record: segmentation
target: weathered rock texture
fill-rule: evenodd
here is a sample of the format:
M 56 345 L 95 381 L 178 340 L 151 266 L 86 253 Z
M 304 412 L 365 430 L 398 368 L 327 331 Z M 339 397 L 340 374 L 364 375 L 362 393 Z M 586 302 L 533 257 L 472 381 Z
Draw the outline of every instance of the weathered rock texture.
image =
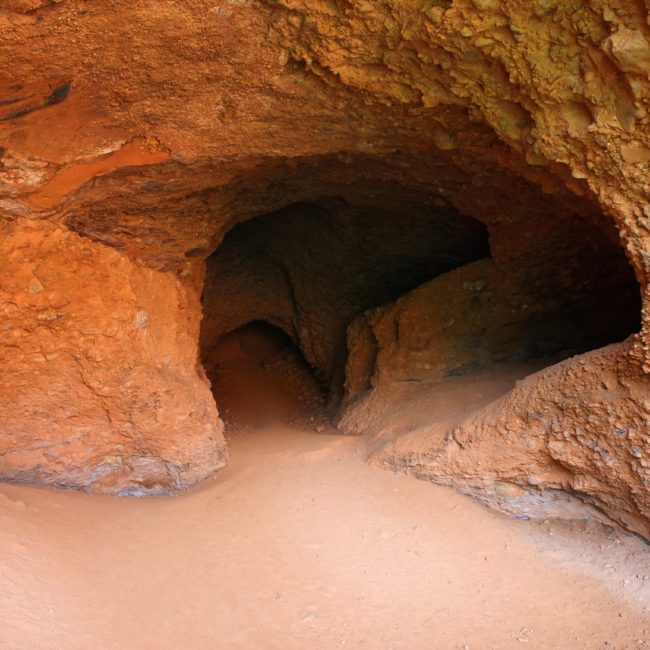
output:
M 533 376 L 472 420 L 448 427 L 444 449 L 434 453 L 384 448 L 382 459 L 396 467 L 415 467 L 422 477 L 456 484 L 504 508 L 495 481 L 538 497 L 552 490 L 577 494 L 632 530 L 649 536 L 650 498 L 645 412 L 650 391 L 649 191 L 650 187 L 650 53 L 649 2 L 622 0 L 383 0 L 363 3 L 340 0 L 235 0 L 87 3 L 77 0 L 11 0 L 0 7 L 0 209 L 5 264 L 0 272 L 1 318 L 0 477 L 118 492 L 177 489 L 220 468 L 226 460 L 221 426 L 197 360 L 203 264 L 235 224 L 301 204 L 322 205 L 323 197 L 342 197 L 346 204 L 415 228 L 405 204 L 425 214 L 462 215 L 486 224 L 492 260 L 488 278 L 498 307 L 468 302 L 462 282 L 451 305 L 482 329 L 448 333 L 443 315 L 449 304 L 431 310 L 432 330 L 413 317 L 418 330 L 394 337 L 380 323 L 409 322 L 405 305 L 417 307 L 418 295 L 452 296 L 436 288 L 471 269 L 433 276 L 467 261 L 453 251 L 454 264 L 429 270 L 431 283 L 376 313 L 361 315 L 350 332 L 349 398 L 392 385 L 424 344 L 426 380 L 439 388 L 447 372 L 546 351 L 545 319 L 550 317 L 550 350 L 562 355 L 615 341 L 635 331 L 635 284 L 616 247 L 625 252 L 643 297 L 642 328 L 622 344 L 573 358 Z M 208 339 L 245 318 L 276 318 L 304 347 L 306 355 L 329 380 L 337 373 L 344 320 L 395 295 L 366 291 L 331 318 L 333 292 L 306 287 L 299 301 L 291 296 L 254 308 L 258 286 L 242 277 L 241 303 L 232 292 L 223 308 L 210 292 Z M 295 278 L 328 272 L 316 263 L 305 276 L 298 271 L 299 256 L 275 241 L 268 281 L 284 267 Z M 371 351 L 366 334 L 376 327 L 387 347 Z M 308 331 L 319 320 L 327 336 Z M 357 269 L 372 261 L 362 254 Z M 339 268 L 331 277 L 350 278 Z
M 0 465 L 3 479 L 125 493 L 156 493 L 191 484 L 223 466 L 227 457 L 220 424 L 207 383 L 196 373 L 196 342 L 200 312 L 194 287 L 185 287 L 175 276 L 136 266 L 129 258 L 50 223 L 19 220 L 4 223 L 1 248 L 6 267 L 0 292 L 3 344 L 0 349 L 2 409 L 0 413 Z
M 445 274 L 423 285 L 389 305 L 368 311 L 357 318 L 349 327 L 349 353 L 347 373 L 347 396 L 354 397 L 371 387 L 396 381 L 423 380 L 443 380 L 447 377 L 461 375 L 498 363 L 523 361 L 560 354 L 564 356 L 598 347 L 610 341 L 622 340 L 637 323 L 635 310 L 638 306 L 625 273 L 624 260 L 618 258 L 618 265 L 606 265 L 595 268 L 585 266 L 580 276 L 569 281 L 564 289 L 557 287 L 551 293 L 499 271 L 493 260 L 484 260 Z M 590 282 L 580 282 L 580 277 L 588 277 Z

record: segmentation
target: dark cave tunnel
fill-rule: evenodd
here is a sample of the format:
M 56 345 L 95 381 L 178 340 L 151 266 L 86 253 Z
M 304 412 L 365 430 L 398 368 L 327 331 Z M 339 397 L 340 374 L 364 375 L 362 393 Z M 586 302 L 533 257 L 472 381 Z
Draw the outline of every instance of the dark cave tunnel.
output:
M 441 314 L 453 310 L 454 292 L 468 293 L 466 308 L 479 316 L 458 324 L 454 340 L 463 363 L 445 368 L 446 375 L 471 372 L 489 363 L 516 362 L 547 358 L 549 363 L 621 340 L 640 328 L 640 300 L 637 282 L 620 246 L 599 225 L 580 215 L 564 221 L 555 232 L 537 230 L 537 223 L 515 223 L 508 232 L 448 208 L 402 203 L 399 207 L 352 203 L 337 197 L 295 204 L 235 225 L 207 261 L 201 341 L 202 359 L 207 368 L 222 337 L 248 324 L 261 321 L 278 328 L 295 344 L 335 406 L 345 397 L 350 384 L 360 383 L 349 376 L 350 326 L 359 315 L 373 312 L 420 287 L 446 279 L 452 283 L 454 270 L 468 268 L 484 269 L 494 281 L 477 299 L 481 281 L 475 287 L 459 284 L 446 299 L 427 307 Z M 367 390 L 372 384 L 372 368 L 361 386 Z M 393 335 L 398 346 L 406 333 L 397 331 Z

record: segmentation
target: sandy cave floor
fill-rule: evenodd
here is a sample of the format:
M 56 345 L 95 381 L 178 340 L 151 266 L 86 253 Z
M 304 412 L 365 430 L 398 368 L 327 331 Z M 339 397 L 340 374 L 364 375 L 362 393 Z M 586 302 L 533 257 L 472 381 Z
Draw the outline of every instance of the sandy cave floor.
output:
M 217 391 L 230 427 L 231 464 L 221 475 L 177 496 L 145 499 L 105 497 L 11 485 L 0 485 L 0 649 L 5 650 L 98 650 L 358 648 L 371 649 L 483 650 L 512 648 L 613 650 L 650 648 L 650 552 L 640 540 L 591 523 L 530 522 L 508 519 L 453 491 L 366 465 L 364 440 L 334 435 L 324 413 L 322 395 L 300 361 L 231 337 L 219 352 Z

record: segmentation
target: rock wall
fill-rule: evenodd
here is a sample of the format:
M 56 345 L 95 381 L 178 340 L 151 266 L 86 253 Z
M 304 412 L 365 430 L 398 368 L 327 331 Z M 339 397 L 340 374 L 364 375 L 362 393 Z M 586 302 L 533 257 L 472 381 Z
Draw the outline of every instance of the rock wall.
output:
M 526 284 L 500 273 L 492 260 L 483 260 L 440 276 L 386 306 L 370 310 L 357 318 L 348 330 L 349 353 L 346 376 L 347 401 L 339 417 L 342 431 L 370 436 L 371 462 L 432 481 L 451 485 L 496 508 L 516 516 L 588 517 L 615 522 L 647 537 L 649 513 L 646 420 L 650 383 L 633 354 L 633 339 L 586 354 L 576 354 L 623 338 L 634 322 L 634 304 L 623 297 L 632 287 L 610 282 L 617 276 L 602 267 L 592 271 L 597 295 L 537 294 Z
M 620 273 L 620 264 L 591 269 L 591 285 L 562 291 L 546 289 L 542 282 L 532 284 L 515 275 L 509 276 L 498 270 L 492 258 L 466 265 L 426 283 L 390 304 L 365 312 L 350 325 L 348 345 L 349 351 L 346 375 L 348 398 L 353 398 L 365 390 L 383 384 L 404 381 L 441 381 L 450 376 L 461 376 L 497 363 L 523 362 L 538 358 L 555 359 L 599 347 L 611 341 L 623 340 L 638 323 L 638 301 L 634 300 L 635 286 Z
M 0 291 L 1 344 L 0 476 L 5 480 L 128 494 L 158 494 L 185 487 L 223 467 L 228 459 L 222 430 L 208 384 L 197 371 L 197 343 L 200 312 L 195 279 L 185 284 L 168 274 L 139 268 L 122 255 L 51 224 L 20 219 L 4 224 L 0 246 L 5 263 Z

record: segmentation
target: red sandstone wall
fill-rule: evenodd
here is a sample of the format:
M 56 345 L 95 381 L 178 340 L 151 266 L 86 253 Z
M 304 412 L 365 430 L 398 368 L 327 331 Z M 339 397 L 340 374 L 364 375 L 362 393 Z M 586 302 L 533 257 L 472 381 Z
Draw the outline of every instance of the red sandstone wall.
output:
M 123 493 L 156 493 L 181 488 L 223 467 L 227 457 L 221 426 L 208 385 L 197 374 L 197 344 L 200 309 L 195 288 L 168 274 L 138 267 L 125 256 L 48 223 L 19 220 L 4 224 L 0 246 L 4 262 L 0 290 L 1 345 L 0 352 L 0 475 L 1 479 Z

